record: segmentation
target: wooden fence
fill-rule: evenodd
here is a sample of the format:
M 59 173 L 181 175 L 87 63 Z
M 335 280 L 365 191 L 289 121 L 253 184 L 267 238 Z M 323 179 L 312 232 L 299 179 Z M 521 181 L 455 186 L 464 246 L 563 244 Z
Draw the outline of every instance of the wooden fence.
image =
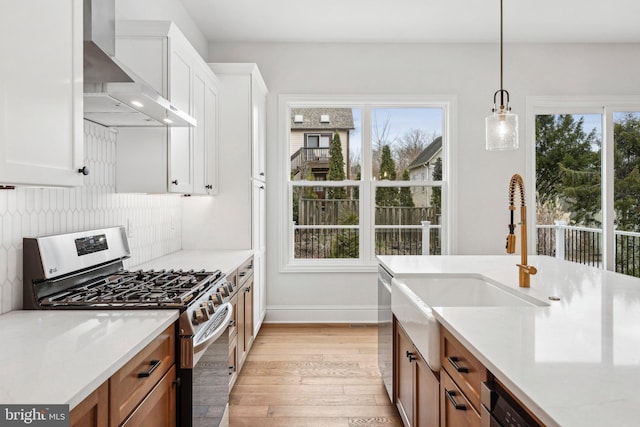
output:
M 299 199 L 297 225 L 337 225 L 344 221 L 352 214 L 358 215 L 359 211 L 359 200 L 351 200 L 304 199 Z M 428 207 L 375 207 L 375 225 L 420 225 L 422 221 L 429 221 L 434 225 L 439 224 L 439 215 L 437 215 L 434 208 Z

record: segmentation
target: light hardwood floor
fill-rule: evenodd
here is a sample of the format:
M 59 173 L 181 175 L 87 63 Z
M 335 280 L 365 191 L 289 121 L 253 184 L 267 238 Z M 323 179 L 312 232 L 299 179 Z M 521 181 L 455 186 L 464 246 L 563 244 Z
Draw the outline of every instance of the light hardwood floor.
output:
M 401 427 L 402 423 L 384 388 L 377 366 L 377 330 L 375 326 L 323 325 L 274 325 L 264 324 L 256 338 L 230 397 L 230 427 L 358 427 L 362 426 Z

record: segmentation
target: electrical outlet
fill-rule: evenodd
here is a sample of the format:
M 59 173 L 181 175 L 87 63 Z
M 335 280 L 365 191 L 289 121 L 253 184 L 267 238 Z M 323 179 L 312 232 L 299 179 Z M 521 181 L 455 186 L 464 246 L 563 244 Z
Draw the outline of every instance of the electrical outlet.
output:
M 127 223 L 126 232 L 128 238 L 134 237 L 135 232 L 134 231 L 134 227 L 133 222 L 131 219 L 127 219 Z

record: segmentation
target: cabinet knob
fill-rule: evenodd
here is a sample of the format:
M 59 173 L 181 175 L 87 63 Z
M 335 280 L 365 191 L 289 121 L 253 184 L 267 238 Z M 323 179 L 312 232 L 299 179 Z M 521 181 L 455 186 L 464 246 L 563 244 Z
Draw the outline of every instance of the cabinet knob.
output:
M 210 189 L 208 190 L 212 189 L 212 185 L 208 184 L 210 185 L 205 185 L 205 189 Z
M 178 179 L 174 180 L 171 182 L 172 184 L 177 186 L 178 184 L 178 180 L 176 180 Z
M 264 184 L 263 186 L 262 184 L 259 188 L 262 190 L 266 189 L 265 188 Z
M 261 176 L 265 176 L 265 172 L 260 172 L 259 175 Z
M 85 166 L 81 167 L 83 168 L 78 169 L 78 173 L 80 173 L 86 176 L 89 175 L 89 169 Z

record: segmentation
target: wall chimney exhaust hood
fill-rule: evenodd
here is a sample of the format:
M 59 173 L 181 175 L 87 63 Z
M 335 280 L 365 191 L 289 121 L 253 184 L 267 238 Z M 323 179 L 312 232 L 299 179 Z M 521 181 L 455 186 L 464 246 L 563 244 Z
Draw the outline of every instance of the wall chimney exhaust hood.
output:
M 173 105 L 115 57 L 115 0 L 84 0 L 84 119 L 109 127 L 187 127 L 196 126 L 196 120 L 188 114 Z

